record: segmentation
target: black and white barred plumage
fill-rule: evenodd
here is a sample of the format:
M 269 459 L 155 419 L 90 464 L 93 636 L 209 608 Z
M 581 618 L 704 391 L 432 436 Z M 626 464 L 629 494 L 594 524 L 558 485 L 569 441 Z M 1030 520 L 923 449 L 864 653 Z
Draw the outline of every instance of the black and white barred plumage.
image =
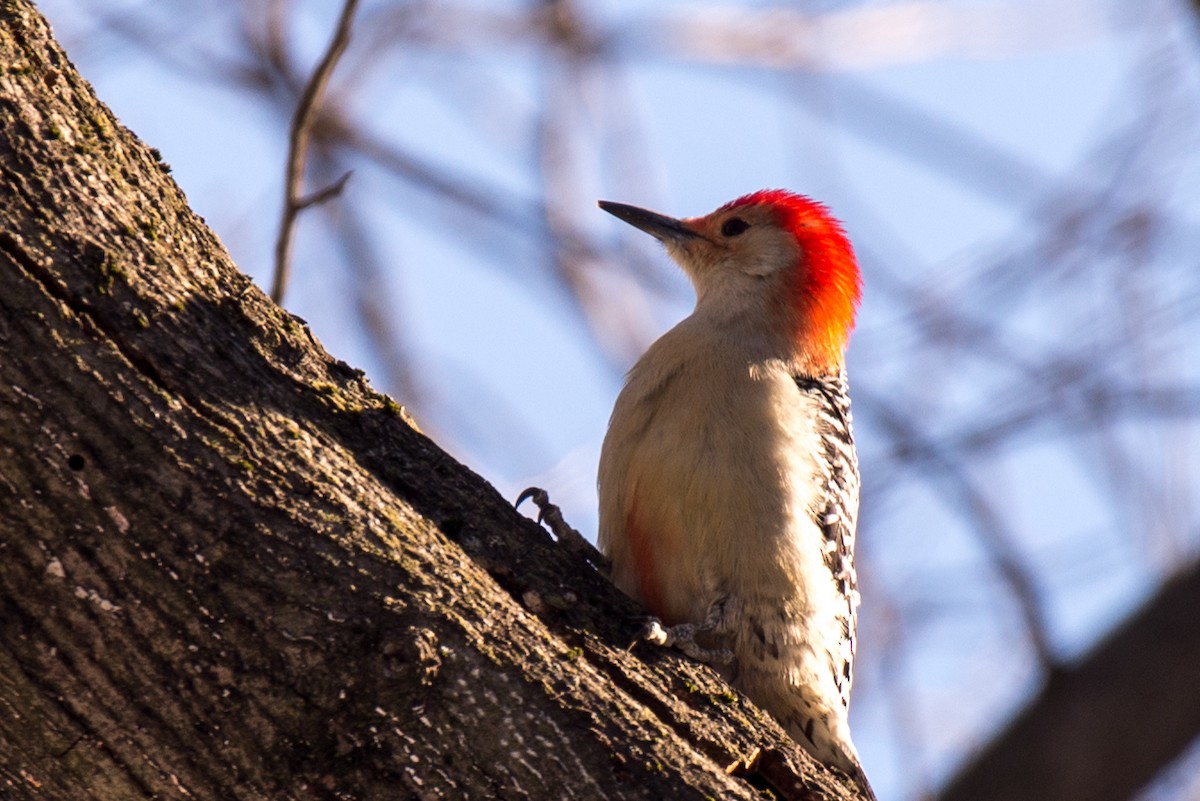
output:
M 844 639 L 839 657 L 832 666 L 844 706 L 848 708 L 853 675 L 857 614 L 860 599 L 854 557 L 856 529 L 860 491 L 860 477 L 854 438 L 847 379 L 844 371 L 839 374 L 819 377 L 795 376 L 797 387 L 813 404 L 817 411 L 817 422 L 821 445 L 819 464 L 824 488 L 820 501 L 812 510 L 813 519 L 823 533 L 822 547 L 825 561 L 839 592 L 845 599 L 845 607 L 839 614 Z

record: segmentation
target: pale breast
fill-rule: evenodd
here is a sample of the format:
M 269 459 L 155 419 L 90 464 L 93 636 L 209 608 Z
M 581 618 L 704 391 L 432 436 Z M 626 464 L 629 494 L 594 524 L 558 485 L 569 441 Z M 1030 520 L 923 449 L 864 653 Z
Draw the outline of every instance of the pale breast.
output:
M 714 347 L 672 351 L 673 344 L 668 333 L 633 371 L 617 402 L 601 456 L 601 546 L 614 561 L 614 581 L 628 593 L 652 606 L 670 622 L 702 619 L 710 603 L 719 595 L 748 593 L 770 596 L 802 606 L 808 603 L 797 577 L 824 563 L 818 540 L 801 546 L 799 539 L 818 536 L 810 512 L 819 500 L 815 456 L 822 448 L 812 399 L 800 391 L 782 362 Z M 658 358 L 660 345 L 677 358 Z

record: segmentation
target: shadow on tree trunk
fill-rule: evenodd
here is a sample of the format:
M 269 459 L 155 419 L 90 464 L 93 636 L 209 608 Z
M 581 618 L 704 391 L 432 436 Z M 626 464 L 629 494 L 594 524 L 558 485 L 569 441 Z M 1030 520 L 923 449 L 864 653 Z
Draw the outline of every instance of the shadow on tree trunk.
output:
M 0 261 L 0 627 L 0 776 L 6 799 L 755 798 L 765 785 L 787 798 L 849 799 L 840 778 L 815 765 L 770 722 L 706 669 L 671 654 L 625 652 L 636 608 L 581 559 L 566 552 L 483 481 L 417 431 L 394 401 L 372 391 L 361 373 L 328 356 L 301 321 L 275 306 L 233 266 L 219 241 L 188 208 L 167 167 L 95 99 L 28 2 L 9 0 L 0 14 Z

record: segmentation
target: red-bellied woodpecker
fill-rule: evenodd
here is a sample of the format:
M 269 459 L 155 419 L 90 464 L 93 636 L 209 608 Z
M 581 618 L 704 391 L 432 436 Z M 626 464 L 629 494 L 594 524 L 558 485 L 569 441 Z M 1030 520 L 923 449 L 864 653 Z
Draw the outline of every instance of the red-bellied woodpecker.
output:
M 600 202 L 602 209 L 659 239 L 695 285 L 695 311 L 654 343 L 630 371 L 614 408 L 599 462 L 600 548 L 612 561 L 612 581 L 664 622 L 650 638 L 703 657 L 725 652 L 723 671 L 732 684 L 781 722 L 792 738 L 820 760 L 849 774 L 873 798 L 851 740 L 847 720 L 859 599 L 853 558 L 860 485 L 843 355 L 860 297 L 860 276 L 848 237 L 823 205 L 780 189 L 748 194 L 701 218 L 675 219 L 624 204 Z

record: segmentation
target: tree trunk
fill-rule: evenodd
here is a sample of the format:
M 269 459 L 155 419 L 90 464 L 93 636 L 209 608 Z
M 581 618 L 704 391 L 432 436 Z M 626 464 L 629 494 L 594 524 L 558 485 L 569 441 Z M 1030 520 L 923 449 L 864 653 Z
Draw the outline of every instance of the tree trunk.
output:
M 219 241 L 190 210 L 162 163 L 100 104 L 52 39 L 43 18 L 25 0 L 5 0 L 0 7 L 0 794 L 6 799 L 187 799 L 755 798 L 764 785 L 786 798 L 852 798 L 844 781 L 809 760 L 774 724 L 705 668 L 673 654 L 625 650 L 636 608 L 585 562 L 555 543 L 486 484 L 417 431 L 393 401 L 372 391 L 360 372 L 326 355 L 303 322 L 276 307 L 233 266 Z

